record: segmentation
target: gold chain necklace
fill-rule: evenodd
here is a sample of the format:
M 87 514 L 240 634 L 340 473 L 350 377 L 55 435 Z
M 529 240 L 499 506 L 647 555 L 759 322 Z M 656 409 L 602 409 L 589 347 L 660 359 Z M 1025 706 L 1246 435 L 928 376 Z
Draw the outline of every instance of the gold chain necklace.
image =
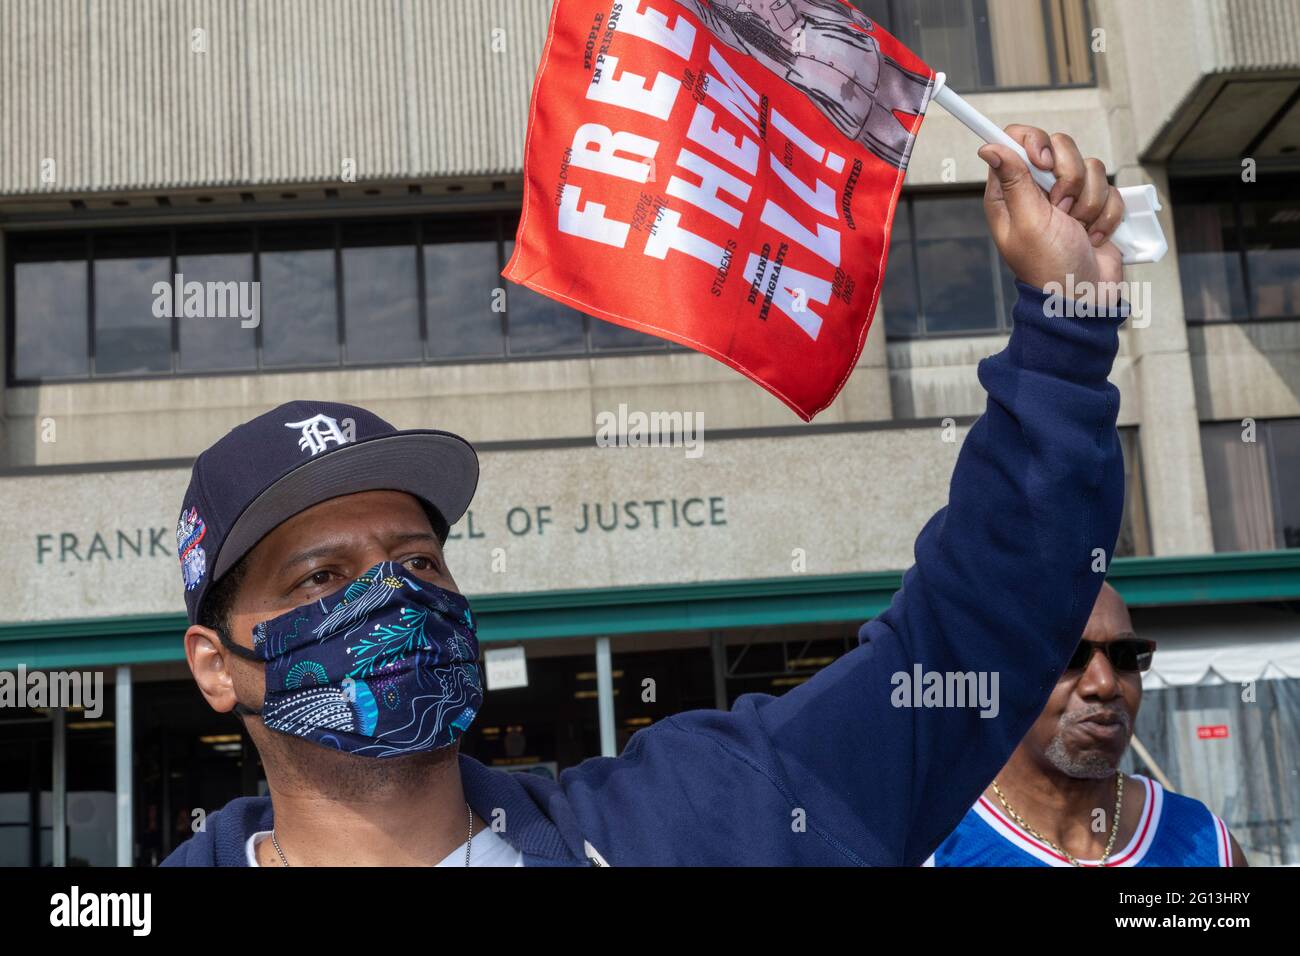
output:
M 1020 828 L 1041 842 L 1049 846 L 1067 859 L 1070 864 L 1076 867 L 1082 866 L 1075 857 L 1063 848 L 1048 839 L 1033 828 L 1010 806 L 995 779 L 992 783 L 992 787 L 1004 810 Z M 1112 851 L 1118 832 L 1122 805 L 1124 774 L 1121 772 L 1116 774 L 1117 782 L 1117 795 L 1113 822 L 1106 847 L 1097 865 L 1104 868 Z

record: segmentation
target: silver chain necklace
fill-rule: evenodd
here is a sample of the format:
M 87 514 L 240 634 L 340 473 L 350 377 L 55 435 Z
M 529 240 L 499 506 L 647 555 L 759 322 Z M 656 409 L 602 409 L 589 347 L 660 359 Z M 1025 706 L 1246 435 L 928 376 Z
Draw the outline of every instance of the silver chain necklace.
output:
M 474 835 L 474 827 L 473 812 L 467 801 L 466 806 L 468 817 L 468 834 L 466 842 L 466 848 L 465 867 L 471 867 L 472 841 Z M 273 828 L 270 835 L 272 844 L 281 862 L 282 866 L 289 867 L 289 862 L 278 842 L 274 828 Z

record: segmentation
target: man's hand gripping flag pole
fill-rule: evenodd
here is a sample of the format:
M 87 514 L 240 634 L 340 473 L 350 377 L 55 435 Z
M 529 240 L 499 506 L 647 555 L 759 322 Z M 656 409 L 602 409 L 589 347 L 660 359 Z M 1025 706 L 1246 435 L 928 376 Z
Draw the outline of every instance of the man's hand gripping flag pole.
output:
M 1122 221 L 1109 238 L 1122 254 L 1124 264 L 1159 263 L 1169 248 L 1156 214 L 1161 208 L 1154 184 L 1118 188 L 1126 210 Z M 938 71 L 931 99 L 987 142 L 1005 146 L 1016 152 L 1024 162 L 1035 182 L 1049 193 L 1057 181 L 1052 173 L 1041 169 L 1031 163 L 1023 147 L 997 125 L 948 87 L 945 74 Z

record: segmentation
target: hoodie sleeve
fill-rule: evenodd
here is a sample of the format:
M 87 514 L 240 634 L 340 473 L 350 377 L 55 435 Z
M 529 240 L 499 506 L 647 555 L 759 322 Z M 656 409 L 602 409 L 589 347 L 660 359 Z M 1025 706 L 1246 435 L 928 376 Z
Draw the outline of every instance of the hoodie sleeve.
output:
M 860 627 L 858 647 L 781 697 L 744 695 L 729 712 L 697 711 L 675 716 L 636 734 L 621 758 L 590 761 L 565 773 L 562 783 L 588 838 L 614 864 L 699 862 L 920 864 L 960 820 L 1036 719 L 1086 624 L 1118 536 L 1123 500 L 1123 465 L 1117 432 L 1118 392 L 1108 381 L 1126 308 L 1092 318 L 1061 316 L 1060 301 L 1021 283 L 1008 347 L 980 363 L 979 379 L 988 394 L 985 413 L 971 426 L 952 475 L 948 504 L 928 521 L 915 543 L 915 561 L 886 613 Z M 973 690 L 964 707 L 922 695 L 933 680 Z M 845 474 L 846 501 L 851 502 L 852 472 Z

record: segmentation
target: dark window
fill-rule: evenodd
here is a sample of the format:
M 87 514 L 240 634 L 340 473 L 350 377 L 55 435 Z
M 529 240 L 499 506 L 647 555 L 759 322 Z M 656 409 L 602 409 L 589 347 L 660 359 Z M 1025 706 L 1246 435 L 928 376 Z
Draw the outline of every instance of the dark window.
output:
M 15 706 L 7 700 L 7 706 L 0 708 L 0 780 L 4 780 L 4 792 L 0 800 L 0 867 L 32 867 L 52 865 L 53 822 L 50 815 L 53 776 L 54 728 L 48 710 Z M 78 806 L 73 792 L 68 792 L 68 808 Z M 69 814 L 69 837 L 75 824 Z
M 1300 547 L 1300 473 L 1300 419 L 1246 421 L 1206 424 L 1201 429 L 1202 447 L 1215 544 L 1217 551 L 1255 551 Z
M 591 346 L 594 351 L 605 350 L 649 350 L 664 349 L 665 340 L 591 316 L 589 320 Z
M 138 375 L 191 374 L 621 353 L 679 348 L 658 338 L 595 319 L 503 278 L 500 273 L 512 249 L 518 213 L 490 212 L 481 214 L 259 224 L 180 226 L 170 230 L 106 229 L 72 233 L 18 234 L 9 241 L 11 380 L 21 382 Z M 171 287 L 181 274 L 180 302 Z
M 331 225 L 305 224 L 261 229 L 258 238 L 262 313 L 262 362 L 265 367 L 291 367 L 333 365 L 339 363 L 339 338 L 335 262 L 335 228 Z
M 1186 316 L 1189 321 L 1231 320 L 1248 318 L 1243 263 L 1237 240 L 1238 232 L 1234 208 L 1229 202 L 1176 200 L 1175 213 L 1178 259 Z
M 1288 183 L 1288 197 L 1258 198 L 1240 203 L 1242 242 L 1245 253 L 1252 316 L 1264 318 L 1300 316 L 1300 198 L 1296 194 L 1292 182 Z
M 1139 441 L 1139 430 L 1135 427 L 1123 427 L 1118 430 L 1123 454 L 1125 477 L 1125 501 L 1120 531 L 1113 555 L 1119 557 L 1150 555 L 1151 551 Z
M 425 295 L 428 329 L 428 356 L 433 359 L 464 357 L 502 357 L 504 350 L 503 324 L 507 281 L 502 277 L 495 219 L 434 219 L 422 223 Z
M 1287 179 L 1265 179 L 1244 185 L 1233 177 L 1220 177 L 1213 180 L 1172 180 L 1171 194 L 1185 315 L 1189 322 L 1238 321 L 1256 319 L 1289 319 L 1300 316 L 1300 206 Z
M 1270 476 L 1273 486 L 1274 522 L 1277 545 L 1286 548 L 1300 548 L 1300 483 L 1297 479 L 1300 475 L 1300 420 L 1270 422 L 1266 431 L 1272 466 Z
M 247 228 L 226 230 L 181 232 L 177 241 L 177 271 L 182 278 L 182 307 L 177 316 L 180 371 L 249 370 L 256 368 L 256 327 L 251 323 L 260 321 L 260 297 L 253 283 L 252 231 Z M 195 292 L 202 296 L 201 301 L 191 298 Z
M 899 202 L 893 222 L 886 272 L 881 292 L 881 304 L 884 310 L 887 338 L 902 338 L 916 336 L 921 332 L 919 294 L 916 269 L 916 251 L 912 239 L 910 202 L 904 199 Z
M 1090 45 L 1092 38 L 1085 0 L 853 0 L 854 4 L 934 68 L 945 72 L 952 88 L 966 91 L 996 89 L 1092 85 L 1095 81 Z
M 15 235 L 9 240 L 13 251 L 14 376 L 19 379 L 52 379 L 87 376 L 89 370 L 88 324 L 89 292 L 88 242 L 83 234 L 27 237 Z
M 417 361 L 422 357 L 417 269 L 418 260 L 413 223 L 406 221 L 344 225 L 342 257 L 346 362 L 356 364 L 388 364 Z
M 995 331 L 1001 323 L 997 297 L 988 293 L 997 287 L 996 252 L 992 247 L 980 200 L 974 197 L 931 197 L 912 203 L 918 271 L 924 280 L 921 284 L 921 309 L 928 333 Z
M 887 333 L 890 338 L 995 333 L 1009 329 L 1009 310 L 1015 300 L 1014 278 L 1000 258 L 986 226 L 981 197 L 972 195 L 928 195 L 903 197 L 896 212 L 882 297 Z
M 507 290 L 508 306 L 509 346 L 511 356 L 544 353 L 573 353 L 585 351 L 584 315 L 578 311 L 520 285 L 511 284 Z M 514 240 L 506 242 L 506 260 L 513 254 Z
M 163 232 L 124 235 L 112 234 L 96 236 L 93 243 L 94 323 L 94 367 L 96 375 L 141 374 L 168 372 L 172 369 L 171 309 L 165 300 L 171 296 L 172 275 L 169 233 Z

